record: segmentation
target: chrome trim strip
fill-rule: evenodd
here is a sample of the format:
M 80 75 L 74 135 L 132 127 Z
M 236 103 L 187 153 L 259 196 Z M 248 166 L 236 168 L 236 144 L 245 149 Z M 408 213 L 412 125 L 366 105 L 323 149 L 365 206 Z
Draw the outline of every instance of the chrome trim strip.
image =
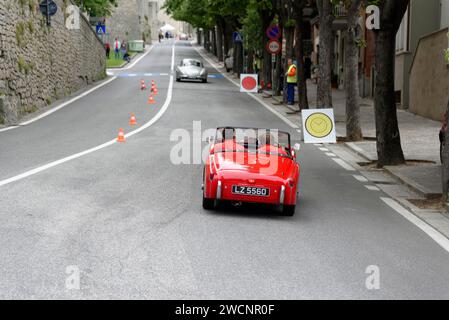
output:
M 285 186 L 281 186 L 280 197 L 280 204 L 282 205 L 284 204 L 285 192 Z
M 220 181 L 218 181 L 217 189 L 216 198 L 218 200 L 222 199 L 221 198 L 222 190 L 222 182 Z

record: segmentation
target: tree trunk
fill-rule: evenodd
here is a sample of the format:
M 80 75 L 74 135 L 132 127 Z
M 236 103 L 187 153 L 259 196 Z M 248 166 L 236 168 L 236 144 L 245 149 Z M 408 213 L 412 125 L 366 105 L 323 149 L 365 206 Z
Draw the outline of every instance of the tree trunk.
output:
M 274 73 L 275 71 L 274 77 L 273 92 L 273 96 L 280 96 L 283 85 L 283 83 L 281 83 L 282 63 L 282 52 L 277 55 L 276 56 L 275 66 Z M 279 18 L 279 24 L 278 22 L 279 30 L 283 31 L 283 20 Z M 282 44 L 283 42 L 283 34 L 281 34 L 281 36 L 278 41 Z
M 449 131 L 447 125 L 449 118 L 449 101 L 447 107 L 444 117 L 444 124 L 443 129 L 444 139 L 441 146 L 442 150 L 441 149 L 442 157 L 441 155 L 442 167 L 442 181 L 443 189 L 442 187 L 443 193 L 443 202 L 446 203 L 449 201 Z
M 209 53 L 210 49 L 210 42 L 209 38 L 210 34 L 209 30 L 206 30 L 205 28 L 204 33 L 204 43 L 203 45 L 207 52 L 208 51 Z
M 319 75 L 317 89 L 317 108 L 332 108 L 332 88 L 331 83 L 333 51 L 332 53 L 333 43 L 333 34 L 332 29 L 334 17 L 332 13 L 332 3 L 328 0 L 317 0 L 317 4 L 320 16 L 319 21 Z
M 286 55 L 284 63 L 283 69 L 284 75 L 287 71 L 288 69 L 287 60 L 290 58 L 294 59 L 293 58 L 293 52 L 294 28 L 292 27 L 285 27 L 284 30 L 286 42 L 286 47 L 285 49 Z M 287 78 L 288 77 L 284 76 L 283 93 L 283 101 L 285 105 L 287 102 L 287 89 L 286 91 L 287 83 Z
M 401 146 L 400 135 L 398 125 L 394 86 L 395 62 L 395 49 L 396 33 L 386 29 L 381 29 L 376 34 L 376 47 L 375 51 L 376 61 L 376 83 L 374 99 L 375 105 L 376 134 L 377 142 L 378 167 L 382 167 L 386 165 L 397 165 L 405 163 L 403 152 Z
M 308 103 L 306 79 L 304 61 L 304 48 L 303 44 L 304 32 L 304 22 L 302 14 L 298 14 L 296 18 L 296 47 L 297 73 L 297 80 L 298 94 L 299 110 L 308 109 L 309 107 Z M 300 6 L 298 11 L 302 13 L 303 6 Z
M 374 99 L 375 107 L 376 130 L 378 163 L 378 167 L 382 167 L 386 165 L 399 165 L 405 163 L 401 142 L 397 118 L 397 114 L 394 85 L 395 73 L 395 52 L 396 34 L 408 5 L 409 0 L 383 0 L 381 7 L 381 28 L 375 31 L 375 53 L 376 83 Z
M 248 68 L 247 72 L 250 74 L 253 74 L 255 72 L 254 69 L 254 53 L 253 49 L 248 49 L 248 59 L 247 64 L 248 62 L 247 68 Z
M 356 41 L 356 30 L 358 22 L 359 11 L 362 0 L 354 0 L 349 10 L 348 19 L 348 28 L 346 32 L 345 43 L 345 85 L 346 107 L 346 136 L 349 141 L 359 141 L 363 139 L 360 121 L 359 90 L 358 75 L 358 49 Z
M 236 73 L 239 78 L 240 76 L 240 75 L 243 71 L 243 45 L 241 42 L 237 42 L 235 45 L 235 57 L 234 64 L 235 66 L 234 73 Z
M 201 37 L 201 32 L 198 28 L 197 30 L 197 41 L 198 45 L 201 45 L 202 44 Z
M 217 55 L 217 42 L 216 31 L 216 27 L 213 27 L 211 31 L 212 37 L 212 44 L 211 42 L 212 46 L 211 46 L 212 48 L 212 52 L 216 57 Z
M 265 85 L 265 89 L 269 83 L 270 85 L 272 81 L 272 69 L 271 54 L 263 46 L 262 63 L 262 68 L 261 75 Z M 261 32 L 263 35 L 263 45 L 265 46 L 266 43 L 268 43 L 269 39 L 266 33 L 267 28 L 271 25 L 274 15 L 271 10 L 260 10 L 259 14 L 262 20 L 262 28 Z
M 216 32 L 217 48 L 217 56 L 219 61 L 222 62 L 224 61 L 223 52 L 223 30 L 221 22 L 219 21 L 217 24 Z

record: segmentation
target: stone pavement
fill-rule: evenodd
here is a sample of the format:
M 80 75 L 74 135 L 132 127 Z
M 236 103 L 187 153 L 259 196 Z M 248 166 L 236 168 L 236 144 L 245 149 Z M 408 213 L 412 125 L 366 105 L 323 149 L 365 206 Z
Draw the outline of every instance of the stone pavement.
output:
M 439 140 L 438 135 L 441 125 L 439 122 L 427 119 L 404 110 L 398 110 L 398 119 L 400 130 L 402 147 L 408 164 L 402 166 L 386 167 L 386 171 L 401 182 L 425 197 L 430 198 L 434 198 L 441 193 L 442 188 L 441 183 L 441 169 L 439 155 Z M 374 105 L 373 100 L 369 99 L 361 99 L 361 120 L 362 130 L 365 140 L 360 142 L 345 142 L 346 146 L 369 162 L 377 161 L 377 155 L 375 137 L 375 128 Z M 345 116 L 345 94 L 343 90 L 333 90 L 333 99 L 337 136 L 342 137 L 346 137 Z M 308 83 L 308 96 L 310 108 L 316 107 L 316 85 L 310 81 Z M 300 114 L 292 115 L 292 121 L 300 121 Z M 277 104 L 282 101 L 281 97 L 273 97 Z M 292 107 L 286 106 L 282 107 L 292 109 Z

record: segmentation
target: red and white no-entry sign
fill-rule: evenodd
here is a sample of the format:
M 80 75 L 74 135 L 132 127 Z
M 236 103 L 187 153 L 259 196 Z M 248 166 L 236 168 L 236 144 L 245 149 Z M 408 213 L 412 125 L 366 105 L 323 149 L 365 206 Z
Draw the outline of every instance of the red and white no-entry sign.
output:
M 272 54 L 278 54 L 281 50 L 281 45 L 279 41 L 275 40 L 270 40 L 267 44 L 266 48 L 269 53 Z
M 258 92 L 258 75 L 256 74 L 241 74 L 240 79 L 240 92 Z

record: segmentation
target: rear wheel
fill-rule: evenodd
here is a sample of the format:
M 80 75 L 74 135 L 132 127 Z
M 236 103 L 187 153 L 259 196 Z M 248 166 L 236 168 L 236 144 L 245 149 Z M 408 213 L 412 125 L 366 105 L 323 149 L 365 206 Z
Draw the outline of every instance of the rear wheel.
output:
M 202 205 L 205 210 L 213 210 L 215 205 L 214 204 L 214 199 L 208 199 L 203 196 L 203 198 Z
M 207 79 L 202 79 L 202 83 L 207 83 Z
M 293 216 L 295 214 L 295 210 L 296 206 L 294 205 L 285 205 L 283 206 L 282 215 L 285 216 Z
M 180 78 L 176 78 L 176 81 L 179 82 L 182 80 Z

